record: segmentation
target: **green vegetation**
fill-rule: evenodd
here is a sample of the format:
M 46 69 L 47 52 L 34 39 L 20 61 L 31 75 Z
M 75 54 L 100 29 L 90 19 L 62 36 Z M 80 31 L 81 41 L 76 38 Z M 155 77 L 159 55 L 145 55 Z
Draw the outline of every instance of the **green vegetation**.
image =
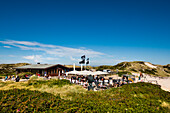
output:
M 26 65 L 30 65 L 27 63 L 18 63 L 14 64 L 0 64 L 0 76 L 12 75 L 16 75 L 16 72 L 14 68 L 17 67 L 23 66 Z
M 94 68 L 98 71 L 103 71 L 105 69 L 114 69 L 113 66 L 103 65 L 101 66 L 96 67 Z
M 123 72 L 118 72 L 118 76 L 120 77 L 125 74 L 132 75 L 132 73 L 127 71 L 121 71 Z
M 18 112 L 16 111 L 25 112 L 100 112 L 98 113 L 113 112 L 155 112 L 160 113 L 158 112 L 163 112 L 167 113 L 170 112 L 170 92 L 163 91 L 158 85 L 154 85 L 149 83 L 138 83 L 134 84 L 135 83 L 131 84 L 125 85 L 119 88 L 114 88 L 102 91 L 96 91 L 98 92 L 90 91 L 85 93 L 73 92 L 67 93 L 67 96 L 71 96 L 73 98 L 70 100 L 71 99 L 67 100 L 61 98 L 60 95 L 56 95 L 56 96 L 49 93 L 44 92 L 34 91 L 23 89 L 14 89 L 3 91 L 5 90 L 0 90 L 0 112 Z M 67 81 L 60 81 L 61 85 Z M 43 83 L 39 83 L 42 84 L 48 84 L 45 82 Z M 65 86 L 60 86 L 63 87 Z
M 115 72 L 116 72 L 117 68 L 120 71 L 135 72 L 139 73 L 140 72 L 151 75 L 155 76 L 164 77 L 170 76 L 170 64 L 164 65 L 165 66 L 159 65 L 155 65 L 150 63 L 148 64 L 156 66 L 156 68 L 153 68 L 147 65 L 146 65 L 144 61 L 135 61 L 131 62 L 123 62 L 116 64 L 118 65 L 111 66 L 105 65 L 96 67 L 94 68 L 101 71 L 105 69 L 110 69 Z
M 0 90 L 6 90 L 15 89 L 13 88 L 18 89 L 23 89 L 36 90 L 42 92 L 46 92 L 56 95 L 60 94 L 61 98 L 66 99 L 72 99 L 72 96 L 68 96 L 67 94 L 79 92 L 80 93 L 86 93 L 86 89 L 85 89 L 81 86 L 80 85 L 70 84 L 71 83 L 67 80 L 59 80 L 57 79 L 45 80 L 42 78 L 40 78 L 36 76 L 32 76 L 29 80 L 30 81 L 22 82 L 6 81 L 7 82 L 0 81 Z
M 149 74 L 156 75 L 157 71 L 156 69 L 147 69 L 143 70 L 139 70 L 143 73 Z
M 43 86 L 41 85 L 46 85 L 50 87 L 52 87 L 56 85 L 59 87 L 61 87 L 65 85 L 71 85 L 70 81 L 64 79 L 60 80 L 53 79 L 51 80 L 45 80 L 47 81 L 43 80 L 29 80 L 27 85 L 30 86 L 32 85 L 36 88 L 40 88 Z
M 19 73 L 18 75 L 21 79 L 25 79 L 25 75 L 33 75 L 33 73 L 29 72 L 21 72 L 23 73 Z
M 55 96 L 51 94 L 45 92 L 43 93 L 37 91 L 23 90 L 25 89 L 20 90 L 18 89 L 14 89 L 12 90 L 4 91 L 0 91 L 0 101 L 1 105 L 0 108 L 0 112 L 44 112 L 44 111 L 48 112 L 53 111 L 57 112 L 61 112 L 66 109 L 69 109 L 69 105 L 73 104 L 75 103 L 70 103 L 70 101 L 64 100 L 59 97 L 61 96 Z
M 137 72 L 138 72 L 138 71 L 134 69 L 130 69 L 130 71 Z

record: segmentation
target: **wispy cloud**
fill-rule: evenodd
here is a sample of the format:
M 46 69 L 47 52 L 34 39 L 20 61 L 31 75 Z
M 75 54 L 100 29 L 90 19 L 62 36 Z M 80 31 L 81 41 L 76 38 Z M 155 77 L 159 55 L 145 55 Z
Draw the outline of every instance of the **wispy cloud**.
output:
M 70 60 L 74 61 L 78 61 L 77 62 L 81 60 L 75 58 L 71 56 L 70 55 Z
M 66 56 L 70 56 L 75 57 L 86 54 L 87 55 L 90 57 L 98 57 L 102 55 L 104 55 L 104 53 L 99 52 L 88 49 L 82 48 L 73 48 L 61 46 L 54 45 L 44 44 L 36 42 L 22 41 L 9 40 L 5 41 L 0 41 L 0 43 L 6 44 L 12 46 L 18 47 L 23 50 L 30 50 L 39 51 L 43 51 L 48 54 L 55 55 L 61 57 Z
M 2 46 L 5 48 L 12 48 L 9 46 Z
M 42 62 L 44 62 L 55 61 L 59 59 L 55 57 L 46 57 L 42 55 L 29 55 L 27 56 L 23 56 L 23 58 L 28 60 L 33 63 Z
M 30 60 L 36 62 L 40 62 L 42 59 L 42 55 L 33 55 L 29 56 L 23 56 L 24 59 Z
M 100 52 L 85 48 L 86 47 L 74 48 L 68 47 L 56 45 L 44 44 L 36 42 L 26 41 L 19 41 L 11 40 L 7 40 L 5 41 L 0 41 L 0 43 L 5 44 L 5 47 L 8 47 L 9 45 L 9 48 L 14 47 L 16 47 L 20 49 L 20 50 L 29 51 L 34 51 L 31 55 L 23 56 L 21 57 L 24 59 L 28 61 L 29 62 L 35 63 L 38 62 L 50 62 L 54 61 L 59 62 L 62 60 L 64 60 L 65 64 L 67 61 L 68 63 L 77 62 L 77 63 L 81 60 L 79 59 L 81 55 L 85 55 L 91 58 L 101 57 L 104 56 L 109 56 L 105 54 L 101 52 Z M 43 52 L 43 54 L 38 53 L 40 52 Z M 58 60 L 61 59 L 60 61 Z

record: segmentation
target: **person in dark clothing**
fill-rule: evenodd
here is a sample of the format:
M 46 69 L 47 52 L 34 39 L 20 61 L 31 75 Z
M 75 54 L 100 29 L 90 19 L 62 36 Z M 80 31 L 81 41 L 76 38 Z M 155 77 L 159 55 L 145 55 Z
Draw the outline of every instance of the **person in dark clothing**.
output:
M 72 82 L 73 76 L 72 78 L 71 76 L 71 84 Z
M 18 75 L 16 78 L 16 82 L 19 82 L 20 79 Z
M 105 78 L 103 76 L 103 87 L 105 83 Z
M 99 77 L 98 76 L 100 75 L 97 75 L 96 80 L 99 81 Z
M 94 81 L 92 74 L 91 76 L 90 74 L 87 78 L 89 84 L 88 88 L 88 92 L 91 88 L 93 91 L 93 87 L 92 84 Z
M 98 78 L 101 80 L 102 80 L 103 77 Z
M 99 87 L 99 78 L 97 74 L 96 81 L 96 85 L 98 89 Z

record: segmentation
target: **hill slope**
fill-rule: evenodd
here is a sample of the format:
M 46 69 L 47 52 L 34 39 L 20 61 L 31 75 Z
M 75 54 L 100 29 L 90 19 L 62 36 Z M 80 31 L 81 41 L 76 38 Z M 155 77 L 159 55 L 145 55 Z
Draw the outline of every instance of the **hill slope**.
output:
M 15 64 L 0 64 L 0 74 L 10 74 L 15 73 L 15 71 L 14 67 L 18 67 L 26 65 L 30 65 L 27 63 L 17 63 Z
M 142 112 L 146 113 L 148 112 L 152 112 L 161 113 L 159 112 L 168 113 L 170 110 L 170 93 L 165 91 L 161 90 L 160 86 L 155 85 L 148 83 L 139 83 L 135 84 L 131 84 L 125 85 L 119 88 L 112 88 L 107 90 L 95 92 L 91 91 L 89 91 L 85 93 L 80 93 L 70 92 L 69 95 L 73 97 L 72 100 L 65 100 L 60 98 L 60 95 L 55 96 L 49 93 L 23 89 L 0 90 L 0 101 L 1 105 L 0 108 L 0 112 L 62 112 L 60 113 L 67 112 L 82 112 L 91 113 L 95 112 L 104 113 L 108 112 L 110 113 L 114 112 L 118 113 L 123 112 Z
M 135 61 L 133 62 L 122 62 L 116 65 L 112 66 L 100 66 L 96 68 L 99 70 L 106 69 L 110 69 L 114 70 L 118 69 L 120 71 L 135 72 L 140 72 L 145 73 L 151 75 L 158 76 L 162 76 L 162 77 L 166 76 L 170 76 L 170 64 L 166 65 L 155 65 L 151 63 L 147 62 L 139 61 Z

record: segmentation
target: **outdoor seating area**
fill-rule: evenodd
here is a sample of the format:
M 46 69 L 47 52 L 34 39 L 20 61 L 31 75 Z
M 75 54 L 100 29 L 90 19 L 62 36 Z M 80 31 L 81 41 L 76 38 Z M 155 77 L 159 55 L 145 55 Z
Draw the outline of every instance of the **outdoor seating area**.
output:
M 100 75 L 73 75 L 69 76 L 60 76 L 59 79 L 65 79 L 69 80 L 72 84 L 75 84 L 83 86 L 83 88 L 87 89 L 88 90 L 92 90 L 90 89 L 94 90 L 92 91 L 103 90 L 111 88 L 116 88 L 129 83 L 129 81 L 125 80 L 124 80 L 120 77 L 116 79 L 111 77 L 108 78 L 104 76 Z M 91 76 L 91 78 L 88 77 Z
M 43 75 L 38 74 L 40 73 L 33 74 L 23 73 L 19 73 L 19 74 L 14 76 L 14 75 L 4 77 L 3 81 L 17 81 L 15 82 L 24 81 L 28 81 L 31 76 L 37 76 L 38 78 L 42 78 L 43 80 L 58 79 L 65 79 L 70 81 L 70 83 L 78 85 L 80 85 L 84 88 L 88 90 L 93 90 L 93 91 L 109 89 L 110 88 L 116 88 L 121 86 L 125 84 L 140 82 L 149 82 L 158 84 L 159 83 L 155 80 L 147 80 L 146 77 L 142 77 L 144 76 L 140 74 L 140 76 L 132 75 L 125 74 L 121 75 L 121 77 L 116 74 L 110 76 L 108 72 L 98 71 L 82 70 L 84 71 L 76 71 L 74 67 L 73 71 L 71 71 L 59 74 L 59 76 L 55 76 L 47 75 L 46 73 Z M 23 76 L 20 75 L 24 74 L 23 75 Z

